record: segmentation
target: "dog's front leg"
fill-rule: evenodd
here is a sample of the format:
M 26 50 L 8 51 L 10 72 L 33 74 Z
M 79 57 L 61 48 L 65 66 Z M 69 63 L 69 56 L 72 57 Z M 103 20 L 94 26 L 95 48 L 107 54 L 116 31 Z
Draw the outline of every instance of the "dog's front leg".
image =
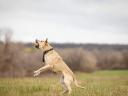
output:
M 35 71 L 34 72 L 34 76 L 38 76 L 41 72 L 42 71 L 48 70 L 48 69 L 52 68 L 52 65 L 46 65 L 44 66 L 39 69 Z

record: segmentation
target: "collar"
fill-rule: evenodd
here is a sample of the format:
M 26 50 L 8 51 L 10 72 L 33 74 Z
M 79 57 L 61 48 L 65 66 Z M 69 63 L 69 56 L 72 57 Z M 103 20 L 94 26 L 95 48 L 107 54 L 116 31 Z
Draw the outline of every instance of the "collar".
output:
M 53 50 L 53 48 L 52 48 L 48 50 L 46 50 L 43 52 L 43 56 L 42 60 L 45 64 L 45 55 L 49 52 Z

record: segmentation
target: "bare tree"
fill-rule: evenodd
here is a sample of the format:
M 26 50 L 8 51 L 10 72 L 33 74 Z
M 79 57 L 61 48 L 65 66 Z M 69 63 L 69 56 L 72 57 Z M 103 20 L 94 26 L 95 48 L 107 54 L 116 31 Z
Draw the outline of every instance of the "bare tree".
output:
M 11 48 L 10 47 L 11 43 L 10 45 L 11 41 L 12 33 L 12 29 L 8 28 L 1 28 L 0 31 L 0 37 L 2 38 L 0 38 L 3 42 L 2 46 L 3 46 L 1 50 L 2 50 L 1 53 L 1 57 L 0 55 L 1 59 L 0 62 L 1 60 L 1 68 L 0 68 L 3 72 L 11 69 L 12 70 L 11 66 L 13 66 L 11 64 L 13 56 L 12 52 L 11 54 Z

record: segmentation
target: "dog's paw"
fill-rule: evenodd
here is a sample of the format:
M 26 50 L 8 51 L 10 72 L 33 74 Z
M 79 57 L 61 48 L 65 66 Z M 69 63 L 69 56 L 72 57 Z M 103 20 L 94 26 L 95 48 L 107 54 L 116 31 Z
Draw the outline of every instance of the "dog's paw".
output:
M 40 71 L 34 71 L 34 77 L 38 76 L 40 73 Z

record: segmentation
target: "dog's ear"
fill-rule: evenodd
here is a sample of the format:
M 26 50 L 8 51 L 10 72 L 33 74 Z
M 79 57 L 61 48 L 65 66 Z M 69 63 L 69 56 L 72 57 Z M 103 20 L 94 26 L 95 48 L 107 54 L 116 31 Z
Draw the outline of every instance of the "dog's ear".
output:
M 48 43 L 48 39 L 46 37 L 45 43 Z
M 38 43 L 38 40 L 36 38 L 35 42 Z

